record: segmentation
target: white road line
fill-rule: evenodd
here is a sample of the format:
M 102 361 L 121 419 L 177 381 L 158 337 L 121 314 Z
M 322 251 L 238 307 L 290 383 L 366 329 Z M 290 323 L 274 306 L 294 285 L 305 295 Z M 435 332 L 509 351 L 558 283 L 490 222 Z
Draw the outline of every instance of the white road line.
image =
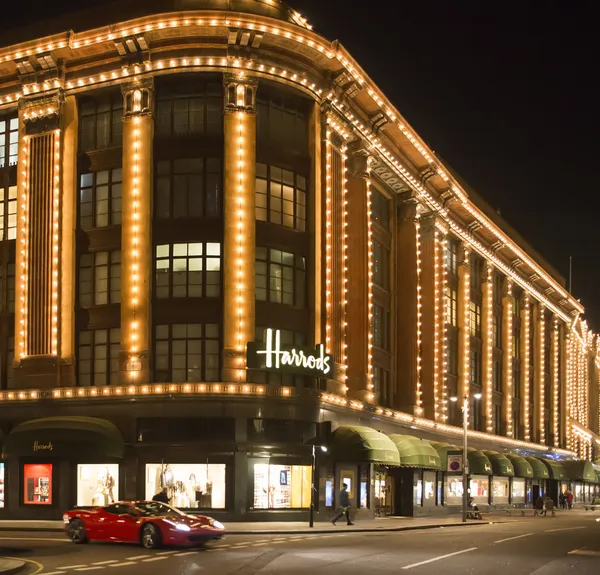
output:
M 585 529 L 587 527 L 585 526 L 581 526 L 579 527 L 575 527 L 563 528 L 547 530 L 544 532 L 549 533 L 564 531 L 569 531 L 581 529 Z
M 88 571 L 104 569 L 107 567 L 101 566 L 89 566 L 91 567 L 86 567 L 75 569 L 75 571 Z
M 171 555 L 177 553 L 177 551 L 164 551 L 156 553 L 156 555 L 162 556 L 163 555 Z
M 156 561 L 168 559 L 168 557 L 163 556 L 161 557 L 152 557 L 147 559 L 143 559 L 142 562 L 154 562 Z
M 495 543 L 500 543 L 504 542 L 518 539 L 534 535 L 534 533 L 529 533 L 525 534 L 499 540 L 493 542 Z
M 416 563 L 402 567 L 403 570 L 405 570 L 434 562 L 457 555 L 462 554 L 473 551 L 477 549 L 477 547 L 474 547 L 448 554 L 443 555 L 441 556 L 435 557 L 431 559 Z
M 243 545 L 239 545 L 231 548 L 234 549 L 238 549 L 245 548 L 250 546 L 249 544 L 245 544 Z
M 136 565 L 137 563 L 133 561 L 125 561 L 125 562 L 113 564 L 109 565 L 109 567 L 122 567 L 127 566 Z
M 131 557 L 126 558 L 128 562 L 129 561 L 135 561 L 147 558 L 151 556 L 152 555 L 147 554 L 146 555 L 142 555 Z
M 198 551 L 190 551 L 186 552 L 182 552 L 176 553 L 175 557 L 180 557 L 194 555 L 198 554 Z
M 19 537 L 18 540 L 21 541 L 45 541 L 52 542 L 71 543 L 70 539 L 64 538 L 51 538 Z M 9 540 L 13 541 L 16 539 L 13 537 L 0 537 L 0 540 Z M 43 575 L 49 575 L 48 573 Z
M 568 555 L 577 555 L 593 557 L 600 557 L 600 552 L 582 549 L 577 549 L 579 550 L 574 550 L 569 552 Z
M 56 569 L 63 570 L 72 570 L 85 567 L 89 566 L 86 564 L 77 564 L 79 565 L 75 565 L 63 566 L 59 567 Z
M 44 574 L 42 575 L 63 575 L 67 572 L 63 571 L 55 571 L 53 572 L 44 572 Z
M 262 539 L 264 540 L 257 540 L 256 543 L 263 543 L 271 541 L 268 539 Z
M 119 561 L 117 560 L 107 560 L 105 561 L 95 562 L 91 564 L 94 565 L 107 565 L 112 563 L 116 563 Z

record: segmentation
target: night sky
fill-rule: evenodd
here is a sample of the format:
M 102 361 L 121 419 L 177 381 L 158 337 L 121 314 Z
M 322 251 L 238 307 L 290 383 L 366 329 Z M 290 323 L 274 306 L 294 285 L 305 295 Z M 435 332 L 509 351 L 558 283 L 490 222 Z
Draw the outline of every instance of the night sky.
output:
M 423 139 L 541 253 L 567 279 L 570 255 L 573 259 L 573 292 L 586 308 L 586 316 L 592 328 L 600 332 L 600 295 L 595 291 L 600 283 L 599 229 L 595 199 L 599 188 L 598 165 L 600 126 L 596 85 L 598 70 L 594 4 L 551 0 L 488 2 L 468 0 L 291 0 L 291 5 L 303 14 L 319 33 L 331 40 L 339 39 Z M 81 0 L 57 0 L 17 13 L 34 2 L 8 3 L 9 16 L 0 23 L 0 29 L 17 23 L 24 24 L 33 12 L 38 20 L 58 9 L 65 11 L 84 4 Z M 86 5 L 102 4 L 104 0 L 87 0 Z

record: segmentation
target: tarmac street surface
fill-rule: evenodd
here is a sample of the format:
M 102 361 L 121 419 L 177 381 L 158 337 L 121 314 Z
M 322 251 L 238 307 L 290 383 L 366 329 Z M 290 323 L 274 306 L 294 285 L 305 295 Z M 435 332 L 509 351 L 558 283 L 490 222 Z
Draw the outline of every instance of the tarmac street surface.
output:
M 555 518 L 534 517 L 502 518 L 502 522 L 406 531 L 365 532 L 330 529 L 320 533 L 272 534 L 250 533 L 230 536 L 203 549 L 164 549 L 153 551 L 130 545 L 102 544 L 74 545 L 57 532 L 0 532 L 0 557 L 10 557 L 27 562 L 21 574 L 70 575 L 91 573 L 101 575 L 200 575 L 217 573 L 221 575 L 296 575 L 305 574 L 364 575 L 370 573 L 406 573 L 412 575 L 476 574 L 495 575 L 562 575 L 569 573 L 597 575 L 600 571 L 600 514 L 564 513 Z

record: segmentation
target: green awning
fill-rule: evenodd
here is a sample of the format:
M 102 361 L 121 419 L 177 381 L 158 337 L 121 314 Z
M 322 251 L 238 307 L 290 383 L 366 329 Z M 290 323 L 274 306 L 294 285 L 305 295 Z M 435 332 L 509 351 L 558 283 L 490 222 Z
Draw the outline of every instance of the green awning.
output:
M 339 461 L 358 462 L 369 462 L 397 466 L 401 465 L 398 450 L 392 440 L 386 435 L 369 427 L 361 426 L 340 426 L 333 432 L 331 440 L 331 449 L 333 457 Z
M 489 459 L 483 451 L 475 450 L 468 451 L 469 473 L 471 475 L 493 475 L 493 468 Z
M 510 460 L 503 454 L 490 450 L 486 450 L 482 452 L 487 456 L 490 461 L 492 465 L 493 474 L 499 476 L 504 476 L 513 477 L 515 474 L 514 468 Z
M 532 466 L 533 472 L 533 479 L 549 479 L 550 475 L 548 469 L 541 460 L 536 457 L 532 456 L 527 456 L 523 458 Z
M 562 463 L 557 461 L 540 458 L 540 459 L 548 469 L 550 479 L 561 480 L 565 481 L 569 479 L 565 468 Z
M 448 469 L 448 453 L 458 453 L 462 454 L 462 448 L 460 447 L 443 442 L 437 442 L 433 441 L 429 443 L 435 449 L 439 456 L 442 469 L 446 472 Z
M 80 459 L 115 458 L 122 458 L 124 454 L 124 443 L 121 433 L 114 424 L 109 421 L 99 418 L 79 416 L 54 416 L 26 421 L 14 427 L 5 439 L 3 449 L 3 457 L 22 457 L 27 456 L 50 457 L 76 457 Z
M 570 480 L 575 481 L 584 481 L 596 483 L 597 481 L 597 477 L 591 462 L 586 460 L 569 460 L 562 463 Z
M 413 436 L 397 434 L 393 434 L 389 436 L 398 450 L 400 458 L 400 465 L 403 467 L 413 467 L 438 470 L 441 469 L 441 461 L 437 451 L 432 446 L 429 442 Z
M 534 478 L 534 471 L 531 464 L 523 457 L 518 455 L 512 454 L 505 454 L 506 458 L 511 462 L 514 468 L 515 476 L 523 478 Z

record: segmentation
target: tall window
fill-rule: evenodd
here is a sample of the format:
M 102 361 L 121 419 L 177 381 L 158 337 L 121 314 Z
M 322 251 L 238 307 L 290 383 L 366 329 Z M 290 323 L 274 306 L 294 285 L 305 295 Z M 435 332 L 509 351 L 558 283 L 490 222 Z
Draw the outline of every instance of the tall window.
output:
M 80 107 L 80 151 L 86 152 L 114 147 L 122 145 L 122 118 L 123 112 L 121 94 L 115 93 L 109 97 L 97 100 L 82 100 Z
M 155 292 L 158 299 L 173 298 L 202 297 L 220 297 L 221 275 L 221 243 L 199 243 L 188 243 L 166 244 L 156 246 L 156 288 Z
M 472 301 L 470 303 L 470 332 L 473 337 L 481 338 L 481 306 Z
M 219 375 L 220 357 L 219 328 L 218 324 L 174 324 L 172 325 L 158 325 L 155 329 L 155 380 L 159 382 L 174 382 L 219 381 Z
M 389 291 L 390 287 L 390 255 L 389 250 L 380 242 L 374 239 L 373 244 L 373 280 L 374 284 L 384 289 Z
M 378 366 L 373 366 L 373 391 L 378 397 L 378 404 L 385 407 L 390 407 L 391 405 L 390 372 Z
M 444 304 L 445 322 L 450 325 L 455 326 L 457 325 L 457 291 L 449 286 L 446 286 L 444 290 Z
M 223 105 L 222 86 L 215 84 L 200 84 L 186 83 L 185 93 L 172 90 L 168 87 L 163 88 L 158 90 L 156 131 L 159 136 L 217 135 L 223 133 Z
M 389 311 L 378 305 L 373 305 L 373 316 L 372 320 L 373 332 L 373 345 L 385 350 L 389 350 Z
M 284 251 L 257 246 L 255 267 L 256 279 L 256 299 L 260 301 L 268 301 L 298 307 L 306 307 L 306 269 L 304 257 Z
M 261 100 L 259 91 L 259 100 L 257 104 L 257 138 L 259 145 L 267 145 L 305 154 L 307 150 L 308 134 L 308 124 L 306 114 L 299 108 L 297 99 L 285 99 L 275 96 L 267 100 Z
M 81 254 L 79 265 L 79 305 L 84 308 L 112 303 L 119 303 L 121 299 L 121 251 L 108 251 Z
M 120 225 L 122 217 L 122 172 L 121 168 L 90 173 L 80 175 L 80 196 L 79 217 L 80 227 L 84 230 L 105 227 L 112 225 Z
M 477 345 L 470 348 L 470 373 L 471 383 L 475 385 L 481 385 L 482 379 L 482 369 L 481 352 Z
M 7 300 L 7 310 L 10 314 L 15 312 L 15 263 L 8 263 L 6 267 L 7 276 L 6 278 Z M 1 274 L 1 268 L 0 271 L 0 289 L 5 278 Z M 1 301 L 0 299 L 0 310 L 1 308 Z
M 301 231 L 305 231 L 306 225 L 306 177 L 275 166 L 268 166 L 259 162 L 256 166 L 256 220 L 261 221 L 266 221 Z
M 7 188 L 0 187 L 0 241 L 8 239 L 9 240 L 16 239 L 17 219 L 17 186 L 11 186 Z
M 164 218 L 215 217 L 221 213 L 222 191 L 222 169 L 220 160 L 213 158 L 188 158 L 169 161 L 158 161 L 156 171 L 156 217 Z
M 18 160 L 19 136 L 19 124 L 18 117 L 8 118 L 0 119 L 0 168 L 8 166 L 16 165 Z
M 119 360 L 120 338 L 120 328 L 107 329 L 83 331 L 79 333 L 78 358 L 79 386 L 99 386 L 119 383 Z
M 447 272 L 451 277 L 457 277 L 458 273 L 458 242 L 451 239 L 447 241 L 445 253 L 445 264 Z
M 376 189 L 371 188 L 371 216 L 373 223 L 389 231 L 390 227 L 390 200 Z

